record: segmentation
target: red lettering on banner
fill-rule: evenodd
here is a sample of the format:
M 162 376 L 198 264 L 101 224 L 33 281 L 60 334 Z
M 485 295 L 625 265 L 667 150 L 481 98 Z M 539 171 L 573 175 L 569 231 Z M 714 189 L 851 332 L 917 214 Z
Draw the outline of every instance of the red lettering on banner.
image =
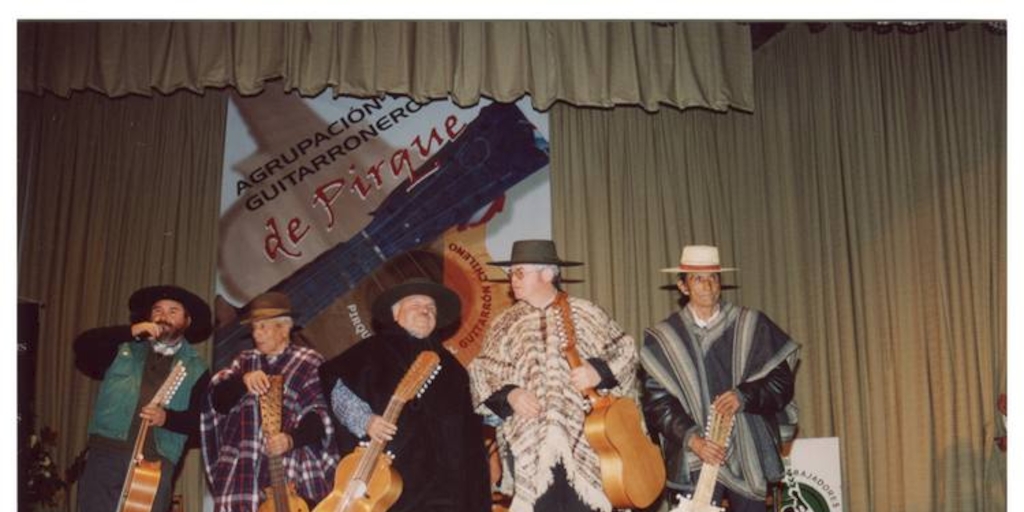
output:
M 444 124 L 450 141 L 457 138 L 465 128 L 466 124 L 464 122 L 458 130 L 452 130 L 458 122 L 458 118 L 454 115 L 449 115 L 445 120 Z
M 390 159 L 390 167 L 393 177 L 397 177 L 401 174 L 404 167 L 408 166 L 411 174 L 412 170 L 412 163 L 409 151 L 403 148 L 395 152 Z M 396 165 L 396 158 L 398 162 Z
M 296 217 L 289 220 L 287 232 L 287 240 L 283 239 L 279 231 L 277 224 L 276 219 L 272 218 L 267 219 L 265 227 L 269 232 L 265 238 L 264 243 L 265 255 L 272 261 L 277 261 L 278 254 L 282 254 L 287 257 L 298 258 L 302 256 L 302 252 L 297 249 L 298 244 L 308 232 L 311 227 L 305 225 L 305 229 L 299 230 L 302 226 L 302 221 Z
M 343 178 L 340 178 L 326 182 L 315 190 L 313 204 L 314 208 L 321 203 L 327 212 L 328 222 L 326 227 L 329 232 L 335 224 L 335 218 L 332 206 L 347 181 Z
M 432 152 L 433 143 L 436 141 L 439 146 L 443 145 L 441 138 L 437 131 L 436 127 L 431 130 L 428 140 L 427 147 L 424 148 L 421 140 L 421 136 L 416 136 L 411 145 L 418 147 L 420 155 L 425 158 Z

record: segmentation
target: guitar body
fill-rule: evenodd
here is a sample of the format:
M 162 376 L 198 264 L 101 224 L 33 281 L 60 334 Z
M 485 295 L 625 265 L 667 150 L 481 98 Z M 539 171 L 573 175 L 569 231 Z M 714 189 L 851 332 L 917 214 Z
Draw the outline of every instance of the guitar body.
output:
M 133 466 L 130 472 L 127 496 L 123 500 L 121 511 L 126 512 L 149 512 L 152 508 L 159 485 L 161 474 L 161 461 L 148 461 L 143 459 Z
M 279 511 L 274 503 L 277 503 L 274 486 L 265 487 L 266 499 L 258 508 L 258 512 L 309 512 L 309 508 L 304 499 L 299 496 L 295 490 L 293 484 L 289 484 L 287 488 L 285 500 L 286 511 Z
M 385 512 L 397 501 L 401 493 L 403 484 L 400 475 L 391 465 L 390 458 L 382 454 L 377 456 L 366 485 L 365 495 L 346 498 L 345 494 L 367 450 L 361 446 L 341 460 L 336 470 L 334 490 L 314 508 L 313 512 Z
M 629 398 L 617 397 L 605 397 L 598 401 L 584 422 L 584 432 L 588 441 L 600 459 L 602 482 L 604 490 L 612 504 L 618 508 L 643 508 L 649 505 L 660 495 L 666 480 L 666 472 L 660 449 L 655 445 L 641 428 L 641 415 L 635 402 Z

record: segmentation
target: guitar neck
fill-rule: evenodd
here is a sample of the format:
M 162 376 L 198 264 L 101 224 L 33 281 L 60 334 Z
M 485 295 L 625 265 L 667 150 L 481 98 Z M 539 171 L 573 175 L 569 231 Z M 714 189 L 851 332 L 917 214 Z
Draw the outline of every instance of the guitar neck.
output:
M 269 456 L 269 465 L 268 469 L 274 494 L 274 500 L 275 512 L 284 512 L 288 511 L 288 500 L 287 477 L 283 464 L 282 458 L 279 454 L 275 456 Z
M 148 419 L 142 419 L 140 423 L 139 430 L 137 434 L 131 461 L 138 461 L 142 456 L 146 440 L 151 423 Z
M 388 259 L 436 239 L 448 228 L 465 221 L 512 186 L 547 164 L 550 159 L 543 148 L 539 147 L 532 127 L 517 106 L 495 103 L 482 109 L 479 116 L 467 125 L 457 141 L 444 146 L 413 174 L 422 174 L 437 167 L 429 179 L 419 183 L 399 186 L 375 210 L 373 220 L 357 235 L 332 247 L 276 285 L 271 289 L 289 294 L 297 314 L 296 324 L 308 322 L 337 299 L 354 288 Z M 252 347 L 247 328 L 236 320 L 219 328 L 214 334 L 217 356 L 215 367 L 226 367 L 238 351 Z
M 703 504 L 710 504 L 713 496 L 714 489 L 719 471 L 720 466 L 715 464 L 704 463 L 701 470 L 695 489 L 693 496 L 693 502 Z
M 556 300 L 566 337 L 565 344 L 563 352 L 571 369 L 574 369 L 582 365 L 582 360 L 576 348 L 576 344 L 577 337 L 568 296 L 565 292 L 558 292 Z M 601 398 L 592 387 L 584 393 L 592 402 L 596 402 Z
M 365 482 L 369 482 L 369 478 L 377 459 L 383 452 L 387 442 L 372 440 L 368 446 L 352 478 Z M 393 424 L 397 424 L 397 420 L 406 403 L 392 396 L 383 416 L 386 421 Z

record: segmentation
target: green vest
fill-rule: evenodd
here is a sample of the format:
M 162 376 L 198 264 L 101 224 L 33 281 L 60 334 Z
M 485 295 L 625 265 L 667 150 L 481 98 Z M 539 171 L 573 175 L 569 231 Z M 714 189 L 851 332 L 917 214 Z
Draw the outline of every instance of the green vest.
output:
M 139 393 L 146 356 L 150 349 L 148 342 L 126 342 L 118 345 L 118 353 L 104 376 L 88 429 L 89 433 L 123 441 L 127 439 L 133 415 L 139 402 Z M 184 339 L 184 344 L 174 356 L 175 361 L 182 361 L 186 369 L 186 377 L 165 409 L 179 411 L 188 409 L 192 387 L 207 368 L 207 364 Z M 151 430 L 158 453 L 176 465 L 181 455 L 188 436 L 157 427 Z M 153 397 L 144 397 L 147 402 Z

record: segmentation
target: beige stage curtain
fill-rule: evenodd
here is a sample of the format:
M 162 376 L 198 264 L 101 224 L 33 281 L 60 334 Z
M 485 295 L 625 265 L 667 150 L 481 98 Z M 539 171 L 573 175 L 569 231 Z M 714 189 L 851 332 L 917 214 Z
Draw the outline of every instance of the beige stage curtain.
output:
M 282 78 L 287 91 L 296 89 L 305 95 L 315 95 L 329 87 L 338 95 L 375 96 L 387 93 L 408 95 L 418 100 L 450 97 L 462 107 L 477 103 L 481 96 L 509 102 L 529 93 L 537 109 L 545 110 L 557 101 L 589 106 L 640 105 L 654 112 L 662 104 L 683 108 L 697 106 L 719 110 L 753 110 L 751 48 L 749 26 L 731 22 L 479 21 L 330 21 L 168 22 L 21 22 L 18 26 L 18 90 L 69 96 L 73 91 L 91 89 L 116 97 L 129 94 L 148 95 L 231 85 L 245 95 L 259 94 L 265 81 Z
M 71 101 L 48 95 L 19 94 L 18 207 L 19 211 L 18 294 L 42 302 L 36 383 L 36 427 L 49 426 L 60 433 L 55 456 L 62 468 L 85 448 L 87 426 L 98 385 L 75 369 L 71 342 L 77 333 L 91 327 L 128 323 L 127 300 L 132 291 L 146 285 L 169 283 L 181 285 L 208 299 L 212 298 L 216 257 L 216 233 L 227 94 L 208 90 L 203 97 L 185 92 L 168 97 L 111 99 L 92 92 L 79 94 Z M 187 511 L 200 511 L 205 487 L 198 449 L 190 451 L 175 492 L 185 495 Z M 77 487 L 72 487 L 63 509 L 72 510 Z M 210 361 L 211 342 L 196 345 Z
M 762 309 L 803 345 L 797 388 L 803 437 L 840 437 L 846 511 L 1003 511 L 1006 507 L 1005 456 L 993 446 L 997 428 L 996 397 L 1006 386 L 1006 39 L 972 25 L 952 32 L 936 25 L 919 35 L 858 33 L 837 25 L 815 36 L 801 26 L 791 27 L 754 55 L 756 114 L 665 110 L 654 116 L 637 109 L 591 110 L 555 106 L 552 116 L 552 187 L 555 237 L 564 258 L 587 261 L 582 270 L 570 269 L 567 275 L 587 280 L 569 290 L 602 303 L 635 336 L 676 309 L 677 293 L 660 289 L 674 280 L 656 269 L 677 265 L 683 244 L 719 244 L 725 263 L 742 269 L 725 277 L 724 299 Z

